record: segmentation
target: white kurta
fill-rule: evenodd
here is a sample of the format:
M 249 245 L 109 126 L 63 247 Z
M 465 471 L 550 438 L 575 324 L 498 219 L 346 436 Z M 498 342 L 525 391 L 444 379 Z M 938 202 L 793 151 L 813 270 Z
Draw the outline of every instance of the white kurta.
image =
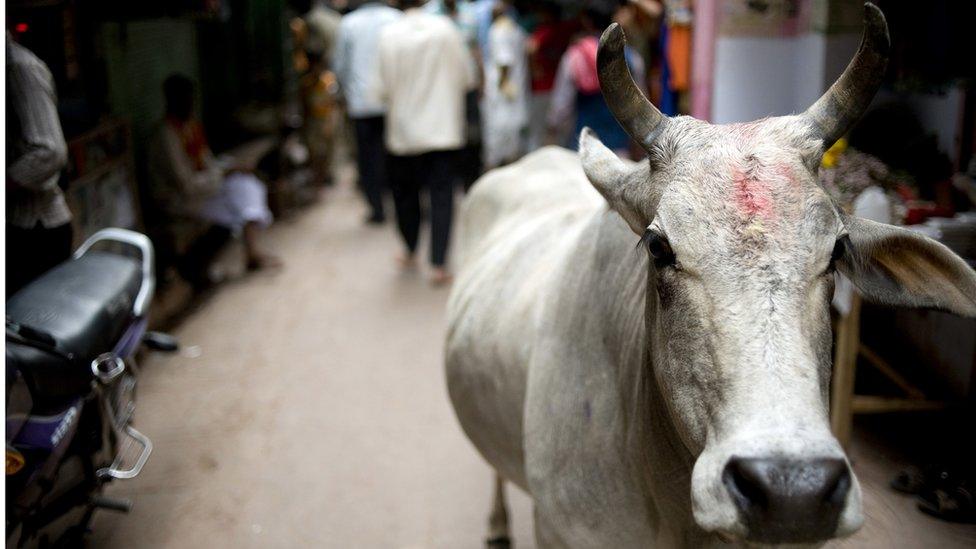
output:
M 159 206 L 171 217 L 186 216 L 199 219 L 228 228 L 237 233 L 248 223 L 257 223 L 263 227 L 272 223 L 273 217 L 267 203 L 267 190 L 265 184 L 251 173 L 233 172 L 226 174 L 222 162 L 216 159 L 209 150 L 205 151 L 203 169 L 198 169 L 181 144 L 179 136 L 170 124 L 163 123 L 150 146 L 150 173 L 154 198 Z
M 378 48 L 379 74 L 379 91 L 387 109 L 385 135 L 385 144 L 390 153 L 401 156 L 417 155 L 429 152 L 461 149 L 466 143 L 465 93 L 476 86 L 476 75 L 471 63 L 470 54 L 460 32 L 448 17 L 424 12 L 419 8 L 410 8 L 399 19 L 386 25 L 380 33 Z
M 528 125 L 529 109 L 529 78 L 526 51 L 526 34 L 510 17 L 502 16 L 492 24 L 489 34 L 489 54 L 485 61 L 485 89 L 482 107 L 484 161 L 487 168 L 495 167 L 506 161 L 515 160 L 523 154 L 525 149 L 525 131 Z M 502 67 L 508 67 L 508 78 L 503 87 L 501 80 Z
M 235 172 L 225 177 L 218 193 L 205 201 L 200 208 L 199 215 L 210 222 L 231 229 L 234 233 L 238 232 L 248 223 L 255 223 L 265 228 L 271 224 L 273 217 L 267 203 L 267 189 L 264 183 L 251 173 Z

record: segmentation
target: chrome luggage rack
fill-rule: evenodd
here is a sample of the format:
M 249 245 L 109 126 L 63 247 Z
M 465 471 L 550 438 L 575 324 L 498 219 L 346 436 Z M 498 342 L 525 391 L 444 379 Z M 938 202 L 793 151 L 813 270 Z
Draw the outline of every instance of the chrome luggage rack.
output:
M 103 395 L 100 399 L 106 415 L 119 442 L 117 453 L 111 465 L 98 469 L 96 475 L 101 479 L 130 479 L 136 477 L 145 466 L 153 449 L 153 441 L 129 424 L 134 410 L 134 402 L 130 400 L 120 404 L 123 408 L 117 416 L 109 396 Z M 106 228 L 98 231 L 86 240 L 74 253 L 74 258 L 80 258 L 98 243 L 114 243 L 126 245 L 139 251 L 141 258 L 142 283 L 132 306 L 133 316 L 141 322 L 138 329 L 145 330 L 145 317 L 155 289 L 154 249 L 148 237 L 138 232 L 119 228 Z M 104 353 L 92 361 L 91 368 L 93 375 L 104 388 L 111 387 L 120 377 L 124 392 L 131 392 L 134 388 L 134 379 L 123 374 L 127 368 L 126 360 L 119 354 L 127 352 L 117 348 L 114 352 Z M 126 467 L 126 457 L 133 446 L 139 447 L 138 456 L 130 466 Z

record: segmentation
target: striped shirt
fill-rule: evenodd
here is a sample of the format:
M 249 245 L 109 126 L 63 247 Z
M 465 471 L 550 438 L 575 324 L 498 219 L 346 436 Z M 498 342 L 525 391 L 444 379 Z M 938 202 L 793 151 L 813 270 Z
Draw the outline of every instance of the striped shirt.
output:
M 34 228 L 39 224 L 47 229 L 70 223 L 71 215 L 62 192 L 58 185 L 59 173 L 67 163 L 67 149 L 58 116 L 53 78 L 44 63 L 28 50 L 13 41 L 8 33 L 6 39 L 6 69 L 7 113 L 6 169 L 7 191 L 6 210 L 7 222 L 20 228 Z

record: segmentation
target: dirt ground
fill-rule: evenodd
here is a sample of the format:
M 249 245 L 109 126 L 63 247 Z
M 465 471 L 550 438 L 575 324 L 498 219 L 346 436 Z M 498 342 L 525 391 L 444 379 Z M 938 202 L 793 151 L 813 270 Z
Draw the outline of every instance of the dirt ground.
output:
M 492 481 L 490 470 L 463 435 L 450 408 L 442 372 L 443 312 L 448 290 L 430 288 L 422 272 L 400 273 L 392 259 L 400 246 L 392 224 L 369 228 L 361 222 L 366 212 L 347 181 L 318 204 L 276 225 L 266 239 L 287 265 L 280 273 L 235 277 L 204 301 L 173 330 L 184 346 L 179 355 L 152 355 L 143 361 L 135 425 L 154 440 L 155 450 L 141 477 L 113 485 L 108 493 L 134 501 L 132 514 L 97 513 L 90 545 L 97 548 L 209 548 L 286 547 L 455 549 L 483 547 Z M 881 448 L 857 440 L 852 453 L 865 494 L 866 526 L 840 547 L 976 547 L 976 527 L 947 524 L 918 513 L 911 500 L 895 495 L 885 486 L 900 465 Z M 534 548 L 530 500 L 515 488 L 509 489 L 515 547 Z

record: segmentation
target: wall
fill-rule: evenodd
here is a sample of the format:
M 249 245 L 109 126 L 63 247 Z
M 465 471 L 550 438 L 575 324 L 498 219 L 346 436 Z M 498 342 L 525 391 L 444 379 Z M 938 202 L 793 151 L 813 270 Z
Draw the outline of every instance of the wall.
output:
M 953 160 L 957 162 L 960 133 L 960 121 L 962 105 L 964 100 L 964 92 L 959 86 L 952 86 L 944 93 L 894 93 L 884 89 L 879 93 L 876 103 L 892 101 L 902 102 L 908 105 L 917 117 L 926 131 L 936 135 L 939 148 L 942 152 L 947 153 Z
M 99 42 L 105 58 L 109 95 L 109 106 L 113 114 L 128 119 L 132 123 L 133 140 L 138 166 L 142 165 L 146 145 L 156 125 L 162 118 L 164 107 L 162 83 L 169 74 L 179 72 L 199 83 L 199 74 L 196 32 L 194 22 L 182 19 L 161 18 L 121 23 L 116 22 L 104 23 L 99 29 Z
M 711 73 L 712 92 L 708 111 L 698 108 L 714 123 L 746 122 L 764 117 L 801 112 L 813 103 L 843 71 L 857 49 L 861 30 L 848 22 L 858 16 L 860 7 L 841 0 L 824 0 L 810 4 L 814 11 L 811 26 L 814 30 L 790 37 L 723 36 L 713 18 L 721 15 L 710 12 L 704 14 L 708 27 L 718 33 L 714 45 L 714 66 Z M 958 160 L 959 119 L 964 93 L 957 87 L 952 87 L 943 94 L 895 93 L 883 88 L 874 100 L 874 105 L 897 100 L 910 106 L 926 129 L 937 136 L 939 148 L 954 160 Z M 711 4 L 721 0 L 700 0 L 707 10 L 716 10 Z M 696 52 L 695 62 L 711 62 L 706 55 Z M 710 83 L 707 78 L 699 77 L 698 82 L 704 85 Z M 701 39 L 695 45 L 705 45 L 708 41 Z M 826 28 L 834 29 L 832 33 L 824 32 Z
M 859 34 L 826 35 L 821 33 L 811 32 L 795 37 L 717 37 L 711 111 L 713 123 L 744 122 L 764 117 L 788 114 L 803 111 L 822 94 L 843 70 L 858 47 Z

